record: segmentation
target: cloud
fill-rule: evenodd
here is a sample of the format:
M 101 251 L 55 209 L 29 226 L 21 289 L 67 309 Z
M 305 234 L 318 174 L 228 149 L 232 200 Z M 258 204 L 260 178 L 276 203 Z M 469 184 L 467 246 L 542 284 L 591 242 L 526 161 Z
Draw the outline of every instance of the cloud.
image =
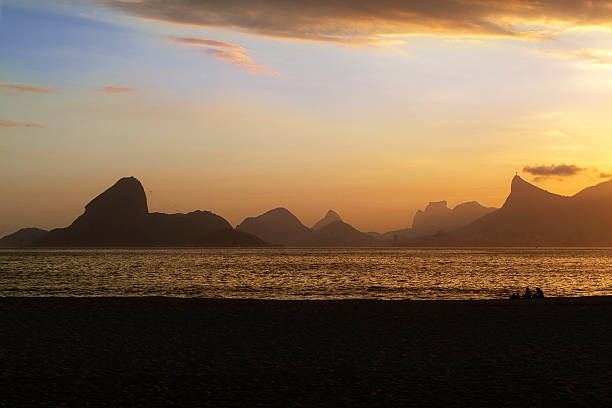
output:
M 534 166 L 526 166 L 523 168 L 523 172 L 528 173 L 532 175 L 537 176 L 535 180 L 541 180 L 550 177 L 568 177 L 576 175 L 588 169 L 571 164 L 571 165 L 566 164 L 554 165 L 555 164 L 548 166 L 544 165 Z
M 3 119 L 0 119 L 0 127 L 7 127 L 11 128 L 18 127 L 41 128 L 44 128 L 44 126 L 34 123 L 20 123 L 15 121 Z
M 106 86 L 103 90 L 104 92 L 114 94 L 125 93 L 132 92 L 137 90 L 137 88 L 115 87 L 117 86 Z
M 566 29 L 588 26 L 608 27 L 612 18 L 612 0 L 542 0 L 536 1 L 510 0 L 380 0 L 375 2 L 370 0 L 312 0 L 301 2 L 282 0 L 172 0 L 140 0 L 136 1 L 114 0 L 93 0 L 100 4 L 118 9 L 143 18 L 188 25 L 237 30 L 277 38 L 355 44 L 374 43 L 398 36 L 427 35 L 486 37 L 503 37 L 545 40 Z
M 16 127 L 20 125 L 17 122 L 9 120 L 0 119 L 0 126 L 5 127 Z
M 45 88 L 24 84 L 12 84 L 0 83 L 0 88 L 4 88 L 10 90 L 26 92 L 41 93 L 50 93 L 53 91 L 50 89 Z
M 602 66 L 608 66 L 612 65 L 612 50 L 606 49 L 596 49 L 587 48 L 578 50 L 557 52 L 549 51 L 541 51 L 542 54 L 559 58 L 570 59 L 577 59 L 592 63 L 592 64 Z
M 168 37 L 167 40 L 171 42 L 187 45 L 208 47 L 217 48 L 224 48 L 238 50 L 245 50 L 245 48 L 241 46 L 220 40 L 199 38 L 188 38 L 172 37 Z
M 190 46 L 202 47 L 203 52 L 207 55 L 213 58 L 230 63 L 237 66 L 246 68 L 249 72 L 260 73 L 269 73 L 278 75 L 278 72 L 261 64 L 255 63 L 252 58 L 243 52 L 247 49 L 239 45 L 219 40 L 202 38 L 190 38 L 168 37 L 167 41 L 174 43 Z

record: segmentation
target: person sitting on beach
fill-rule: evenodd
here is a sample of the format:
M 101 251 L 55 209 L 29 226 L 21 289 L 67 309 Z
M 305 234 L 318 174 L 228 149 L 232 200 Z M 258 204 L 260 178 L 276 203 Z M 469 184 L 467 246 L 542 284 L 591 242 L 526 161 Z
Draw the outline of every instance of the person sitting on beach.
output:
M 525 299 L 531 299 L 532 297 L 532 293 L 529 287 L 526 287 L 524 294 L 522 298 Z
M 536 289 L 535 293 L 533 297 L 536 298 L 543 298 L 544 296 L 543 292 L 542 291 L 539 287 L 536 287 Z

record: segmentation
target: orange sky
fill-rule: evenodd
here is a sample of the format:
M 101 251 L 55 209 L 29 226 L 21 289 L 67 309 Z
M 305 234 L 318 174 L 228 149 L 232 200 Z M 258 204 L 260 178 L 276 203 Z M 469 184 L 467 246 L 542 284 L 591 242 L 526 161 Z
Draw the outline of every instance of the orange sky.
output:
M 278 1 L 173 2 L 173 7 L 153 1 L 126 2 L 118 1 L 7 1 L 1 4 L 0 46 L 5 57 L 0 72 L 0 235 L 28 226 L 63 227 L 79 215 L 88 201 L 123 176 L 134 175 L 144 183 L 152 210 L 173 212 L 209 209 L 227 218 L 232 224 L 280 205 L 288 208 L 309 226 L 331 208 L 360 230 L 381 232 L 410 226 L 414 212 L 431 201 L 448 200 L 451 206 L 474 199 L 489 207 L 502 205 L 515 171 L 538 185 L 564 195 L 610 178 L 612 145 L 609 95 L 612 88 L 612 36 L 609 28 L 611 2 L 542 1 L 537 3 L 488 1 L 395 1 L 348 3 L 315 1 L 297 8 Z

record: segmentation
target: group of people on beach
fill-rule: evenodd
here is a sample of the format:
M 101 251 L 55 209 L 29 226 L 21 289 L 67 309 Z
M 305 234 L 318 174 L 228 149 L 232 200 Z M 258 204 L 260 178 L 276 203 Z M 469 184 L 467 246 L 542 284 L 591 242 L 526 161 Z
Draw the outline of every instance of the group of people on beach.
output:
M 510 299 L 526 299 L 543 298 L 544 296 L 542 290 L 538 287 L 535 288 L 535 293 L 533 293 L 529 287 L 526 287 L 525 291 L 523 295 L 524 296 L 520 296 L 518 292 L 513 293 L 510 297 Z

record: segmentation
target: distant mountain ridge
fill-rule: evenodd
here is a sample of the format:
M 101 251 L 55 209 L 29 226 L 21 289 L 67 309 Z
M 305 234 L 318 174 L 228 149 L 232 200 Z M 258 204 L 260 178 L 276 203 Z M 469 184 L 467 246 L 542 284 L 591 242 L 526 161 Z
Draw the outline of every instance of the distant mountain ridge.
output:
M 381 235 L 381 239 L 394 242 L 410 240 L 420 237 L 432 235 L 441 232 L 450 232 L 456 229 L 464 226 L 496 210 L 496 208 L 489 207 L 485 207 L 475 201 L 467 202 L 458 205 L 452 209 L 448 208 L 447 201 L 439 201 L 435 202 L 430 202 L 424 211 L 418 210 L 413 219 L 413 226 L 410 228 L 388 232 Z
M 133 177 L 127 177 L 119 180 L 112 186 L 89 202 L 85 207 L 85 212 L 68 227 L 55 229 L 43 234 L 30 245 L 42 247 L 118 247 L 141 246 L 256 246 L 265 244 L 259 238 L 243 232 L 235 231 L 225 219 L 208 211 L 196 211 L 186 214 L 173 214 L 149 213 L 145 191 L 140 181 Z
M 563 196 L 548 192 L 527 182 L 517 175 L 512 180 L 510 193 L 503 207 L 445 236 L 431 238 L 429 242 L 436 243 L 470 245 L 494 245 L 589 246 L 612 246 L 612 180 L 587 188 L 572 196 Z
M 299 246 L 360 246 L 373 244 L 376 240 L 369 235 L 361 232 L 342 221 L 340 216 L 334 210 L 329 210 L 325 217 L 318 222 L 311 228 L 306 227 L 298 218 L 285 208 L 277 208 L 255 217 L 248 217 L 236 227 L 237 230 L 247 232 L 256 236 L 267 242 L 276 245 Z

